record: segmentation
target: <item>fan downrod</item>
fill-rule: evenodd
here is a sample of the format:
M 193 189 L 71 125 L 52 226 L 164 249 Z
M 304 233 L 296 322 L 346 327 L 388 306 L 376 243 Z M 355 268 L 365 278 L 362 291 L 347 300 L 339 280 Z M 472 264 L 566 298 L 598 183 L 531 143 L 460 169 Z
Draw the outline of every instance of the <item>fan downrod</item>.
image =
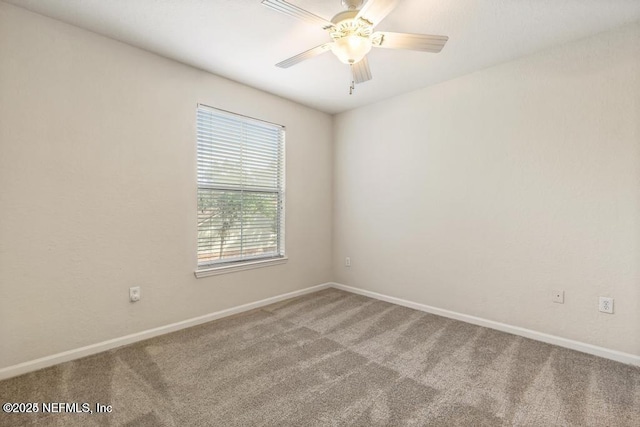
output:
M 363 0 L 342 0 L 341 2 L 343 6 L 347 8 L 349 10 L 355 10 L 359 8 L 363 3 Z

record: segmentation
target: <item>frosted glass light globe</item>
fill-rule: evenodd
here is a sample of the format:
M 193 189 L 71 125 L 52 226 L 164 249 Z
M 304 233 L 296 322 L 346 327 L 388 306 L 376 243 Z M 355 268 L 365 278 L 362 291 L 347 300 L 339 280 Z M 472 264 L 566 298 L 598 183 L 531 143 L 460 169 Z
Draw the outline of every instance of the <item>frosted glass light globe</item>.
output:
M 331 47 L 332 52 L 337 56 L 340 61 L 346 64 L 354 64 L 363 59 L 366 54 L 372 49 L 372 43 L 369 38 L 356 35 L 350 35 L 337 39 Z

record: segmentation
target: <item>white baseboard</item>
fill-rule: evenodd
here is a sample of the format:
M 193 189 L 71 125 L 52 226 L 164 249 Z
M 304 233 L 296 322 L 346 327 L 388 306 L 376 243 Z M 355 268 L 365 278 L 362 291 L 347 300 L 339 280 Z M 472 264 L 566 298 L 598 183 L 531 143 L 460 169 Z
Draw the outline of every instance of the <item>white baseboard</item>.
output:
M 182 321 L 67 351 L 11 366 L 0 369 L 0 380 L 13 377 L 65 362 L 74 360 L 161 335 L 201 324 L 275 303 L 280 301 L 314 292 L 331 287 L 418 310 L 513 334 L 609 359 L 627 364 L 640 366 L 640 356 L 609 349 L 502 323 L 438 308 L 337 283 L 330 282 L 276 296 Z
M 65 362 L 77 359 L 161 335 L 201 324 L 232 315 L 268 305 L 287 299 L 318 291 L 330 287 L 331 283 L 322 284 L 261 300 L 182 321 L 132 334 L 98 343 L 48 356 L 0 369 L 0 380 L 6 379 Z
M 640 356 L 622 352 L 560 337 L 532 330 L 490 320 L 447 310 L 434 307 L 398 298 L 389 296 L 366 290 L 337 283 L 330 283 L 331 287 L 373 298 L 425 312 L 485 327 L 520 336 L 566 348 L 593 355 L 636 366 L 640 366 Z

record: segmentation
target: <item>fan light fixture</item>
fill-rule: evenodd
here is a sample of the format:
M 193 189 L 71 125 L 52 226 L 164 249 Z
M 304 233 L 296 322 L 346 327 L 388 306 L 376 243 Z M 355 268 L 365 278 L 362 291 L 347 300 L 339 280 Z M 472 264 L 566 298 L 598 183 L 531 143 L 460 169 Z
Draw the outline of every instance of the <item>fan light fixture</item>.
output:
M 340 61 L 346 64 L 352 65 L 361 61 L 364 57 L 372 49 L 372 43 L 369 38 L 356 35 L 350 35 L 337 39 L 331 47 L 332 51 Z
M 373 47 L 389 49 L 405 49 L 436 53 L 441 51 L 448 39 L 447 36 L 374 31 L 375 27 L 393 10 L 399 0 L 360 0 L 340 0 L 345 9 L 334 16 L 330 21 L 292 4 L 285 0 L 262 0 L 262 4 L 278 12 L 307 22 L 314 25 L 319 26 L 328 32 L 332 40 L 310 49 L 287 59 L 276 64 L 279 68 L 287 68 L 326 52 L 330 50 L 341 62 L 350 65 L 352 77 L 349 93 L 353 93 L 355 85 L 371 80 L 372 76 L 369 66 L 367 55 Z
M 341 62 L 349 65 L 353 65 L 361 61 L 370 51 L 373 45 L 371 37 L 372 31 L 372 24 L 364 19 L 357 18 L 357 10 L 348 10 L 337 14 L 332 20 L 332 26 L 329 32 L 334 42 L 331 45 L 331 50 Z

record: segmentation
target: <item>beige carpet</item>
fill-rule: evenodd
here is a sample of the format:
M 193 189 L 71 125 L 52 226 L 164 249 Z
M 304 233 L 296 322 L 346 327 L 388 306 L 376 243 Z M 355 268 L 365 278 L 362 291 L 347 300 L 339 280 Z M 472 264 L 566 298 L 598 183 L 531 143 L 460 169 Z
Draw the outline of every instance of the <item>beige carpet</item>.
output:
M 640 369 L 545 344 L 333 289 L 328 289 L 260 309 L 0 382 L 1 402 L 71 402 L 112 404 L 113 412 L 106 414 L 60 413 L 0 414 L 0 426 L 77 426 L 302 426 L 325 425 L 383 426 L 416 425 L 445 426 L 488 426 L 511 425 L 534 426 L 640 426 Z

